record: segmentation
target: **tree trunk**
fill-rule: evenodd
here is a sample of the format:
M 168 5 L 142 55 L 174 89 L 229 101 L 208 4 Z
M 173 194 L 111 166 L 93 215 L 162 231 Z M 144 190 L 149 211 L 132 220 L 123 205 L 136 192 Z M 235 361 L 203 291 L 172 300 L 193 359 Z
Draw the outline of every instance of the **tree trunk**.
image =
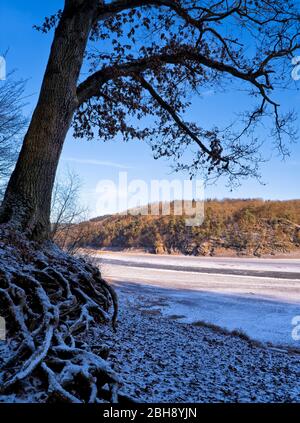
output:
M 51 198 L 58 162 L 66 135 L 71 123 L 74 112 L 77 106 L 76 88 L 88 38 L 95 14 L 97 4 L 95 0 L 84 1 L 80 0 L 68 0 L 55 34 L 39 98 L 14 171 L 9 182 L 0 211 L 0 223 L 9 223 L 25 232 L 31 239 L 44 240 L 49 236 Z

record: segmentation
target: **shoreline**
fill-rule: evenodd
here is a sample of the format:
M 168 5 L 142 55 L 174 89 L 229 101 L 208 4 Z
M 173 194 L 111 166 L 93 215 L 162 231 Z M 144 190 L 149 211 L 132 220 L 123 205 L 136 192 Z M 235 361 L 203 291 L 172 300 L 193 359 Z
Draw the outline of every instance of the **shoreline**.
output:
M 294 251 L 287 253 L 274 254 L 264 255 L 259 256 L 242 254 L 214 255 L 187 255 L 180 253 L 170 253 L 160 254 L 152 253 L 146 250 L 141 249 L 129 248 L 122 249 L 117 247 L 113 248 L 98 248 L 86 247 L 80 249 L 80 253 L 93 254 L 100 254 L 121 253 L 128 256 L 132 255 L 156 257 L 179 257 L 199 259 L 231 259 L 244 259 L 265 260 L 267 259 L 274 260 L 278 259 L 283 260 L 300 260 L 300 247 L 298 251 Z
M 111 362 L 120 373 L 123 381 L 121 392 L 143 403 L 161 402 L 170 403 L 204 403 L 227 402 L 251 403 L 258 402 L 300 402 L 300 390 L 298 379 L 300 356 L 297 352 L 281 350 L 256 343 L 240 334 L 231 334 L 209 326 L 181 323 L 149 310 L 145 304 L 146 298 L 141 295 L 132 295 L 118 291 L 120 302 L 120 311 L 118 328 L 116 334 L 107 333 L 102 335 L 112 348 Z

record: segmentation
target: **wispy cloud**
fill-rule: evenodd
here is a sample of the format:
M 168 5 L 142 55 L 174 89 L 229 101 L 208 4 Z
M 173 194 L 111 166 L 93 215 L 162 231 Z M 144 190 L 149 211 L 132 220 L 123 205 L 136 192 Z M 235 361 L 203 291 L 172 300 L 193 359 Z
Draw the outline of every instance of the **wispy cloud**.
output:
M 102 166 L 106 166 L 114 168 L 125 169 L 129 169 L 132 167 L 119 163 L 110 161 L 106 161 L 91 159 L 83 159 L 71 157 L 67 157 L 62 159 L 63 161 L 81 164 L 89 165 Z

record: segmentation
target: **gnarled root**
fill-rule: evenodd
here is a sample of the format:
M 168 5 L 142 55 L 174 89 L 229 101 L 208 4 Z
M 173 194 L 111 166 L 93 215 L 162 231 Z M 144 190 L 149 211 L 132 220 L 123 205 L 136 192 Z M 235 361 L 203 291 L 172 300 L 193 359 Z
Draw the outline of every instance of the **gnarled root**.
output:
M 67 255 L 51 243 L 42 247 L 28 241 L 21 235 L 0 227 L 0 316 L 5 317 L 7 328 L 6 342 L 1 341 L 0 356 L 0 401 L 4 401 L 6 396 L 15 395 L 16 399 L 28 396 L 34 401 L 47 402 L 63 401 L 70 402 L 104 402 L 101 393 L 105 385 L 110 393 L 109 401 L 117 401 L 118 377 L 106 360 L 108 353 L 107 348 L 98 341 L 95 347 L 97 325 L 116 321 L 117 301 L 114 291 L 101 277 L 99 270 L 82 260 Z M 108 311 L 113 303 L 115 312 L 112 319 Z

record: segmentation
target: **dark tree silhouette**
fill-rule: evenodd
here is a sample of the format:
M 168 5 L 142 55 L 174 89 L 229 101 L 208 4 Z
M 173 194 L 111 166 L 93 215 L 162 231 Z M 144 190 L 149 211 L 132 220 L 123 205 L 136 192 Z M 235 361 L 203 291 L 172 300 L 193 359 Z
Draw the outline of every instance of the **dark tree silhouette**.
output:
M 36 29 L 45 32 L 56 29 L 37 105 L 34 112 L 14 171 L 8 185 L 0 213 L 1 244 L 5 251 L 0 257 L 0 312 L 7 317 L 10 354 L 1 369 L 0 390 L 4 393 L 30 386 L 41 393 L 39 400 L 96 401 L 103 397 L 102 388 L 108 382 L 111 389 L 108 398 L 116 401 L 116 376 L 92 350 L 89 342 L 83 344 L 82 337 L 88 334 L 96 316 L 102 321 L 106 321 L 110 295 L 114 299 L 114 294 L 94 268 L 67 256 L 44 243 L 38 247 L 33 241 L 43 241 L 49 239 L 51 197 L 57 166 L 67 132 L 73 123 L 75 137 L 90 139 L 96 135 L 107 141 L 121 133 L 125 139 L 149 140 L 152 146 L 155 157 L 174 157 L 179 169 L 187 169 L 193 174 L 198 171 L 209 177 L 227 176 L 231 182 L 240 177 L 257 176 L 260 140 L 255 129 L 266 120 L 272 120 L 271 136 L 281 153 L 286 154 L 286 139 L 295 139 L 294 118 L 292 111 L 282 112 L 273 92 L 291 82 L 291 59 L 299 46 L 299 6 L 291 0 L 65 0 L 63 7 Z M 207 128 L 200 115 L 198 122 L 188 122 L 186 114 L 191 105 L 191 96 L 208 87 L 250 90 L 249 107 L 234 125 L 230 121 L 227 128 Z M 197 146 L 192 162 L 186 164 L 184 151 L 190 149 Z M 80 76 L 82 70 L 90 72 L 86 80 Z M 216 118 L 221 113 L 216 107 Z

